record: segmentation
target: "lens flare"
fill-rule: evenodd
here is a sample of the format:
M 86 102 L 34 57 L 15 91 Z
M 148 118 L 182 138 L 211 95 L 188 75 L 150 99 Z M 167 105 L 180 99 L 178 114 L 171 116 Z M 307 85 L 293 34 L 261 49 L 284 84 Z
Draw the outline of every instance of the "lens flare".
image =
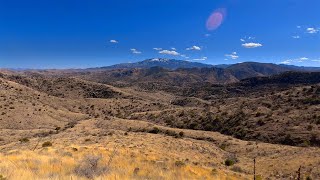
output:
M 220 9 L 218 9 L 213 12 L 210 16 L 207 21 L 206 26 L 209 31 L 211 31 L 215 30 L 219 28 L 223 22 L 226 16 L 226 9 L 222 8 Z

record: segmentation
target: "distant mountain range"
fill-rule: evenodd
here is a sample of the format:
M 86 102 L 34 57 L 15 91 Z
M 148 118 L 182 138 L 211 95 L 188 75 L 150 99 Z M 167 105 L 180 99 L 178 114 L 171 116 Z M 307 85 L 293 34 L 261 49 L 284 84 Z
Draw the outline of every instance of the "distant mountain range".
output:
M 269 63 L 247 62 L 230 65 L 211 65 L 194 62 L 170 59 L 149 59 L 141 62 L 120 64 L 106 67 L 88 69 L 83 72 L 72 72 L 67 75 L 91 81 L 115 85 L 129 85 L 140 84 L 157 83 L 163 87 L 168 86 L 189 86 L 190 84 L 199 83 L 226 84 L 238 82 L 244 79 L 256 77 L 266 77 L 281 74 L 287 72 L 307 72 L 316 71 L 320 72 L 320 68 L 303 67 L 283 65 L 280 65 Z
M 247 62 L 228 65 L 212 65 L 195 62 L 191 62 L 187 61 L 170 59 L 155 58 L 153 59 L 149 59 L 139 62 L 118 64 L 110 66 L 86 69 L 58 70 L 28 70 L 24 72 L 19 72 L 30 76 L 39 73 L 48 76 L 71 77 L 75 77 L 93 82 L 103 83 L 118 86 L 123 86 L 143 84 L 143 86 L 156 83 L 162 87 L 173 86 L 189 86 L 190 84 L 201 83 L 222 84 L 226 84 L 239 82 L 244 79 L 258 77 L 267 77 L 281 74 L 287 72 L 320 72 L 320 67 L 303 67 L 287 65 L 280 65 L 269 63 Z
M 248 62 L 233 64 L 227 64 L 213 65 L 196 62 L 187 61 L 183 60 L 168 59 L 162 58 L 155 58 L 149 59 L 143 61 L 132 63 L 124 63 L 108 66 L 96 68 L 91 68 L 87 70 L 102 69 L 131 69 L 140 68 L 142 69 L 156 67 L 160 67 L 171 70 L 191 68 L 212 68 L 212 67 L 225 69 L 229 69 L 235 71 L 240 68 L 244 68 L 243 71 L 246 71 L 247 68 L 251 69 L 256 72 L 265 71 L 261 74 L 264 74 L 269 71 L 275 71 L 273 72 L 282 71 L 280 72 L 287 71 L 320 71 L 320 67 L 307 67 L 290 65 L 280 64 L 264 63 L 252 62 Z
M 110 66 L 102 67 L 99 69 L 128 69 L 139 68 L 143 68 L 160 67 L 173 70 L 175 69 L 182 68 L 198 68 L 213 67 L 213 65 L 205 64 L 196 62 L 192 62 L 181 60 L 170 59 L 158 58 L 152 58 L 154 59 L 149 59 L 142 61 L 134 63 L 126 63 L 118 64 Z

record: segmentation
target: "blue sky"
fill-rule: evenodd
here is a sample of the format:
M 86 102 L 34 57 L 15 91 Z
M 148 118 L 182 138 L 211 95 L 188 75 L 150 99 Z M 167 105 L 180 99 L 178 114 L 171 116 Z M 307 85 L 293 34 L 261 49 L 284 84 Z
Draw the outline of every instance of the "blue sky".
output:
M 7 68 L 78 68 L 102 66 L 125 62 L 134 62 L 150 58 L 159 57 L 195 61 L 211 64 L 226 64 L 249 61 L 280 63 L 309 66 L 320 66 L 320 0 L 314 0 L 164 0 L 56 0 L 52 1 L 34 0 L 0 0 L 0 67 Z

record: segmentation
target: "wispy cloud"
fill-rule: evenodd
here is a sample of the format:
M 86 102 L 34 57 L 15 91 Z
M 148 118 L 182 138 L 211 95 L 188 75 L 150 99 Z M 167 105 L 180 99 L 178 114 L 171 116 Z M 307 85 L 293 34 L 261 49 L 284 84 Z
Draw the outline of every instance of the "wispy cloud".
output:
M 210 34 L 205 34 L 204 36 L 206 37 L 210 37 L 212 35 Z
M 257 39 L 255 37 L 251 36 L 246 36 L 240 39 L 241 42 L 254 41 L 252 40 Z
M 224 55 L 228 58 L 230 58 L 234 60 L 238 59 L 239 57 L 237 54 L 237 52 L 233 52 L 230 54 L 229 54 Z M 227 60 L 228 60 L 228 59 L 227 58 Z
M 192 60 L 196 61 L 204 61 L 208 59 L 207 57 L 203 57 L 194 59 Z
M 251 42 L 250 43 L 246 43 L 242 44 L 243 47 L 248 48 L 256 48 L 264 46 L 263 45 L 259 43 L 255 43 Z
M 297 58 L 287 59 L 279 63 L 282 64 L 287 64 L 300 63 L 308 61 L 310 59 L 307 57 L 299 57 L 301 58 Z M 311 61 L 313 61 L 312 59 Z
M 110 40 L 110 43 L 118 43 L 118 41 L 116 40 Z
M 315 34 L 319 32 L 319 29 L 312 27 L 310 27 L 306 29 L 307 33 L 311 34 Z
M 181 57 L 188 59 L 191 57 L 186 56 L 188 55 L 182 54 L 181 53 Z
M 173 47 L 170 49 L 176 51 L 177 49 Z
M 188 50 L 195 50 L 200 51 L 202 49 L 198 46 L 192 46 L 192 47 L 185 49 Z
M 177 52 L 172 50 L 173 51 L 169 50 L 163 50 L 158 53 L 163 54 L 176 56 L 179 56 L 181 54 Z
M 292 36 L 292 38 L 296 39 L 300 39 L 300 36 L 298 35 L 296 36 Z
M 157 51 L 161 51 L 163 49 L 161 48 L 152 48 Z
M 282 64 L 286 64 L 287 65 L 292 63 L 292 60 L 288 59 L 290 60 L 285 60 L 279 63 Z
M 142 52 L 137 50 L 138 49 L 131 48 L 133 49 L 130 49 L 133 54 L 142 54 Z

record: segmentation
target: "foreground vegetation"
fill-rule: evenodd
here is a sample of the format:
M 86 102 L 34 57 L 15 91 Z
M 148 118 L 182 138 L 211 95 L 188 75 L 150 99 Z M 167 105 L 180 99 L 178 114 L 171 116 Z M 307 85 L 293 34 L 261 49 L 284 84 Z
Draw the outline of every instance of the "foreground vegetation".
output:
M 10 151 L 0 155 L 0 169 L 1 179 L 11 179 L 15 180 L 24 179 L 200 179 L 246 179 L 245 177 L 234 173 L 221 171 L 222 170 L 199 166 L 181 161 L 174 161 L 170 159 L 161 161 L 155 152 L 147 156 L 134 150 L 129 151 L 125 148 L 121 147 L 105 148 L 96 144 L 95 146 L 72 146 L 63 148 L 45 148 L 34 151 L 20 151 L 18 150 Z

